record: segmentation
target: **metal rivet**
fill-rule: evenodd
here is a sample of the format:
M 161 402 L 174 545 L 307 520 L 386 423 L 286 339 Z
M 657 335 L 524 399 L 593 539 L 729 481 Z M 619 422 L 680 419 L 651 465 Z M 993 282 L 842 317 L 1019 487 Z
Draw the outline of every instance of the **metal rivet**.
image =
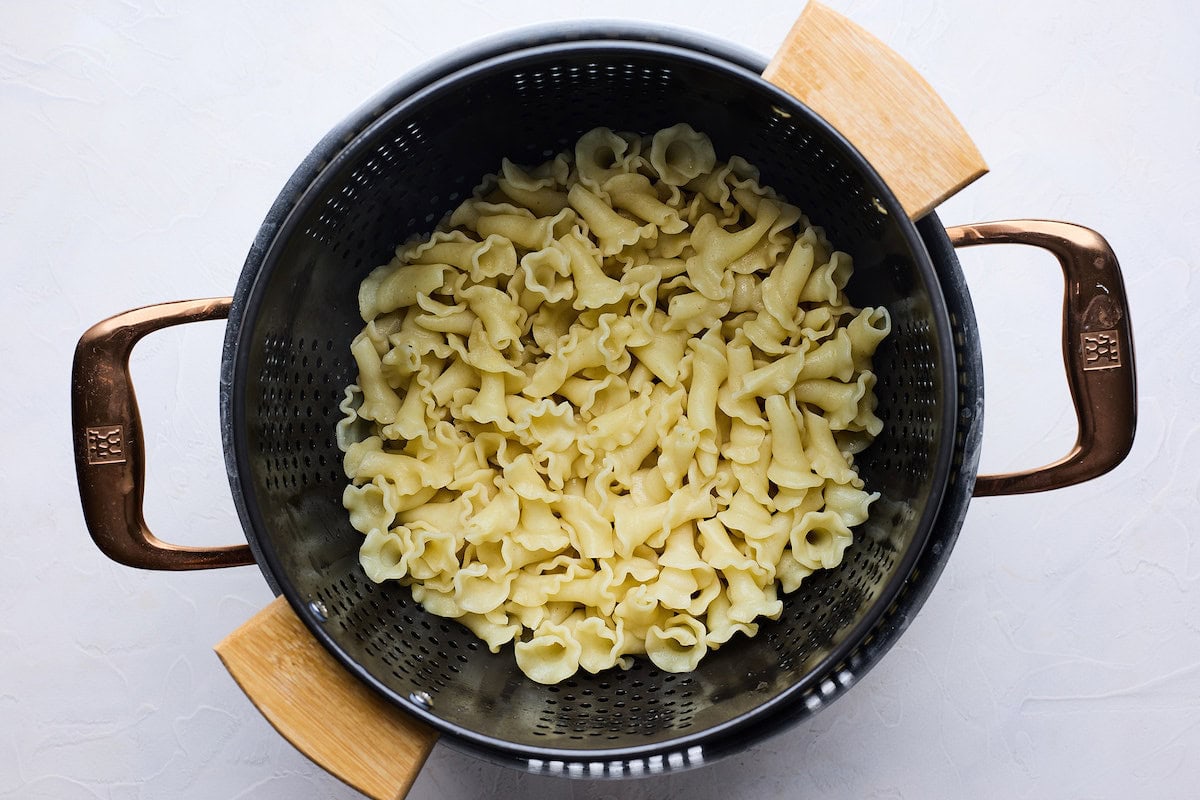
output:
M 319 621 L 324 622 L 328 620 L 328 610 L 325 604 L 319 600 L 314 600 L 309 603 L 309 610 L 317 617 Z
M 427 710 L 431 709 L 433 705 L 433 699 L 426 691 L 418 691 L 410 693 L 409 698 L 413 703 Z

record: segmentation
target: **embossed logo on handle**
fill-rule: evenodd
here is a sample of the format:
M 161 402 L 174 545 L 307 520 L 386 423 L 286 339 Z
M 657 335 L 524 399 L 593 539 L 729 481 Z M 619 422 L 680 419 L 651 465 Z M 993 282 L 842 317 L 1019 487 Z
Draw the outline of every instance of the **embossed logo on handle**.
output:
M 118 425 L 86 427 L 85 432 L 88 464 L 92 465 L 125 463 L 126 459 L 123 434 L 123 427 Z
M 1085 332 L 1081 334 L 1081 346 L 1084 359 L 1084 371 L 1111 369 L 1122 366 L 1122 355 L 1119 330 L 1109 330 Z

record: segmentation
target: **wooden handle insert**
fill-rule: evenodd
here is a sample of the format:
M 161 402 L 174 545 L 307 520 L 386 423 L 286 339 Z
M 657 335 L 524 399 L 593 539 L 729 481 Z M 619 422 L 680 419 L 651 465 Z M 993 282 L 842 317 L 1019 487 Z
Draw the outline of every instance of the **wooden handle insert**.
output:
M 882 176 L 912 220 L 921 218 L 941 202 L 987 172 L 987 166 L 969 136 L 935 91 L 908 63 L 871 34 L 820 3 L 809 2 L 762 76 L 809 106 L 851 142 Z
M 405 797 L 437 739 L 437 731 L 394 708 L 341 666 L 304 626 L 283 597 L 279 597 L 215 647 L 217 653 L 237 683 L 278 732 L 319 766 L 374 800 L 399 800 Z

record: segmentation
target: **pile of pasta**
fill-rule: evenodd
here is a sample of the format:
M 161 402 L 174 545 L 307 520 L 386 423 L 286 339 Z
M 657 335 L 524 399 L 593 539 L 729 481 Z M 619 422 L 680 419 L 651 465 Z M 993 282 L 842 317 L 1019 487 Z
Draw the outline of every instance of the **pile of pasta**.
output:
M 506 161 L 428 237 L 406 244 L 362 282 L 359 300 L 365 327 L 351 345 L 359 380 L 347 389 L 337 434 L 350 484 L 343 493 L 351 524 L 365 535 L 359 560 L 372 581 L 399 580 L 430 613 L 459 620 L 495 652 L 512 641 L 519 669 L 536 682 L 556 683 L 578 672 L 629 666 L 641 654 L 665 672 L 691 671 L 705 654 L 783 611 L 779 593 L 793 592 L 812 571 L 837 566 L 873 499 L 854 470 L 853 458 L 882 428 L 875 411 L 871 356 L 891 327 L 885 308 L 852 308 L 843 292 L 853 266 L 797 208 L 760 183 L 757 171 L 738 156 L 718 163 L 710 138 L 681 123 L 646 137 L 599 128 L 584 134 L 571 151 L 530 169 Z

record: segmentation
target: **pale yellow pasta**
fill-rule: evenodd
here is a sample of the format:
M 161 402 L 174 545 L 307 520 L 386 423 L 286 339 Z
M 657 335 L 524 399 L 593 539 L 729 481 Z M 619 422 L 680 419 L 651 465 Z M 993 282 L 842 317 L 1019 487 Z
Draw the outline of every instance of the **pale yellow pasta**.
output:
M 611 177 L 604 183 L 603 188 L 608 195 L 614 208 L 627 211 L 645 222 L 654 224 L 660 233 L 675 234 L 686 230 L 688 224 L 678 215 L 678 210 L 660 200 L 647 176 L 637 173 L 623 173 Z
M 867 430 L 873 435 L 877 435 L 883 424 L 874 416 L 871 401 L 875 377 L 873 373 L 863 371 L 852 384 L 829 379 L 801 380 L 792 388 L 796 400 L 816 406 L 824 410 L 831 427 L 836 429 Z
M 851 337 L 845 328 L 839 328 L 832 337 L 827 339 L 810 352 L 805 354 L 803 367 L 795 377 L 796 381 L 813 379 L 834 378 L 840 381 L 849 381 L 855 371 Z M 861 339 L 864 350 L 869 346 L 873 352 L 871 344 L 873 338 L 863 334 Z
M 575 284 L 571 277 L 570 257 L 566 251 L 560 248 L 550 247 L 530 252 L 521 259 L 520 266 L 524 280 L 520 288 L 526 290 L 520 293 L 519 298 L 542 298 L 534 307 L 540 307 L 543 302 L 552 304 L 573 298 L 575 291 Z M 510 290 L 513 288 L 510 280 Z
M 590 226 L 591 233 L 596 237 L 600 252 L 604 256 L 612 256 L 629 246 L 637 244 L 640 240 L 654 235 L 656 231 L 654 224 L 639 225 L 634 221 L 621 215 L 599 196 L 581 184 L 576 184 L 568 191 L 568 202 Z
M 625 408 L 631 400 L 631 394 L 627 382 L 612 373 L 608 373 L 602 377 L 597 379 L 574 376 L 567 379 L 557 392 L 570 401 L 584 419 L 596 418 L 610 411 Z
M 515 654 L 518 665 L 531 679 L 544 684 L 558 683 L 568 678 L 577 671 L 582 650 L 581 646 L 566 626 L 547 622 L 542 623 L 533 633 L 532 638 L 527 641 L 518 641 L 515 646 Z
M 617 448 L 605 457 L 603 464 L 611 468 L 614 476 L 622 485 L 629 486 L 634 482 L 637 469 L 658 447 L 664 435 L 677 421 L 682 413 L 682 405 L 684 401 L 684 392 L 680 388 L 669 392 L 661 387 L 657 387 L 651 394 L 651 406 L 650 415 L 636 437 L 627 445 Z
M 795 385 L 807 361 L 807 353 L 809 341 L 805 340 L 800 347 L 792 349 L 787 355 L 770 361 L 758 368 L 742 375 L 740 388 L 734 391 L 741 397 L 753 396 L 763 398 L 778 397 Z
M 671 297 L 668 303 L 668 330 L 685 330 L 693 336 L 701 331 L 717 326 L 729 312 L 732 304 L 732 291 L 723 299 L 712 299 L 704 297 L 700 292 L 687 292 L 677 294 Z M 732 289 L 732 275 L 726 275 L 727 281 Z
M 869 507 L 871 503 L 879 497 L 879 493 L 868 493 L 860 488 L 850 485 L 827 482 L 824 489 L 823 496 L 826 510 L 839 516 L 846 527 L 850 528 L 863 523 L 868 517 Z
M 822 303 L 833 306 L 839 305 L 839 300 L 852 271 L 852 264 L 849 256 L 841 252 L 833 252 L 829 261 L 813 269 L 800 294 L 800 301 Z
M 511 274 L 516 264 L 516 253 L 512 241 L 501 236 L 489 235 L 478 241 L 470 238 L 460 231 L 438 232 L 428 240 L 401 251 L 400 260 L 413 264 L 447 264 L 467 273 L 474 282 L 481 282 L 489 278 Z
M 837 567 L 878 495 L 865 489 L 852 459 L 878 432 L 871 358 L 892 327 L 886 308 L 855 309 L 843 293 L 853 266 L 798 209 L 761 183 L 758 171 L 737 156 L 719 163 L 708 137 L 681 123 L 647 137 L 597 128 L 583 135 L 571 150 L 533 167 L 506 161 L 429 236 L 397 247 L 395 258 L 369 273 L 358 293 L 364 328 L 350 346 L 358 377 L 345 393 L 336 432 L 349 482 L 342 496 L 351 526 L 364 535 L 359 558 L 370 580 L 401 582 L 430 613 L 458 620 L 496 652 L 512 642 L 517 666 L 533 681 L 556 684 L 577 673 L 629 667 L 638 656 L 671 673 L 693 670 L 705 655 L 783 613 L 783 599 L 816 570 Z
M 497 182 L 498 188 L 518 205 L 529 209 L 537 216 L 542 217 L 555 215 L 567 206 L 566 193 L 555 189 L 558 185 L 565 183 L 569 169 L 565 159 L 548 162 L 548 169 L 543 170 L 541 175 L 532 174 L 505 158 Z
M 428 294 L 444 285 L 446 272 L 449 268 L 443 264 L 389 265 L 376 268 L 361 284 L 359 295 L 360 314 L 368 321 L 381 314 L 401 308 L 412 306 L 419 294 Z
M 697 291 L 710 299 L 723 299 L 726 294 L 723 279 L 726 275 L 739 272 L 732 267 L 740 259 L 748 254 L 766 235 L 780 214 L 779 206 L 766 200 L 758 205 L 759 213 L 753 224 L 735 232 L 726 231 L 713 215 L 703 215 L 693 228 L 691 242 L 696 254 L 687 260 L 687 271 Z
M 693 670 L 706 653 L 708 646 L 705 627 L 698 619 L 685 614 L 679 614 L 668 619 L 661 625 L 652 625 L 647 633 L 645 645 L 647 655 L 655 665 L 667 672 L 685 672 Z
M 836 567 L 840 564 L 844 550 L 852 542 L 852 534 L 838 515 L 830 511 L 810 511 L 803 515 L 794 526 L 790 536 L 792 551 L 797 561 L 811 569 Z
M 748 623 L 760 617 L 775 619 L 782 613 L 782 602 L 777 599 L 774 581 L 762 585 L 753 571 L 730 567 L 721 571 L 727 586 L 726 595 L 730 601 L 729 618 L 736 622 Z
M 716 649 L 721 645 L 726 643 L 737 633 L 742 633 L 748 636 L 755 636 L 758 630 L 758 625 L 752 622 L 748 623 L 737 621 L 731 618 L 730 612 L 732 605 L 726 593 L 720 593 L 708 607 L 705 618 L 706 638 L 706 644 L 709 649 Z
M 583 134 L 574 146 L 574 163 L 580 184 L 594 191 L 600 191 L 606 180 L 612 176 L 628 172 L 630 167 L 629 161 L 640 152 L 640 139 L 626 138 L 606 128 L 595 128 Z
M 664 183 L 679 186 L 713 170 L 715 163 L 715 153 L 711 142 L 707 136 L 696 131 L 684 122 L 656 132 L 653 136 L 650 151 L 650 164 Z
M 401 399 L 384 378 L 382 361 L 374 345 L 368 337 L 361 335 L 351 344 L 351 352 L 355 359 L 359 374 L 358 385 L 363 395 L 363 401 L 356 414 L 360 417 L 383 423 L 392 423 L 402 407 Z
M 661 309 L 655 309 L 651 317 L 650 328 L 651 337 L 649 342 L 640 346 L 632 346 L 631 350 L 639 362 L 647 366 L 659 380 L 669 387 L 674 387 L 679 379 L 680 366 L 690 338 L 686 331 L 670 331 L 665 327 L 669 317 Z
M 891 322 L 889 314 L 884 307 L 863 309 L 846 327 L 846 335 L 850 342 L 853 367 L 858 370 L 868 370 L 870 366 L 870 359 L 878 345 L 891 332 Z
M 574 212 L 569 209 L 564 209 L 551 217 L 536 217 L 532 211 L 505 203 L 495 204 L 472 198 L 458 207 L 450 217 L 450 225 L 469 227 L 484 237 L 495 235 L 512 242 L 515 246 L 530 250 L 540 249 L 571 229 L 576 220 Z
M 352 527 L 364 534 L 368 534 L 373 530 L 388 531 L 395 517 L 395 498 L 397 494 L 392 484 L 378 479 L 360 486 L 348 485 L 343 492 L 343 505 L 347 509 Z
M 692 340 L 693 350 L 693 372 L 687 399 L 687 416 L 692 428 L 698 435 L 697 449 L 702 456 L 706 454 L 711 457 L 711 466 L 700 474 L 709 475 L 715 474 L 716 460 L 720 440 L 717 418 L 717 401 L 718 389 L 728 376 L 729 368 L 724 340 L 714 329 L 710 329 L 702 338 Z
M 579 666 L 589 672 L 597 673 L 617 665 L 622 659 L 622 654 L 625 650 L 624 635 L 621 623 L 607 615 L 603 616 L 599 615 L 585 617 L 580 613 L 581 618 L 573 624 L 573 636 L 580 645 Z

